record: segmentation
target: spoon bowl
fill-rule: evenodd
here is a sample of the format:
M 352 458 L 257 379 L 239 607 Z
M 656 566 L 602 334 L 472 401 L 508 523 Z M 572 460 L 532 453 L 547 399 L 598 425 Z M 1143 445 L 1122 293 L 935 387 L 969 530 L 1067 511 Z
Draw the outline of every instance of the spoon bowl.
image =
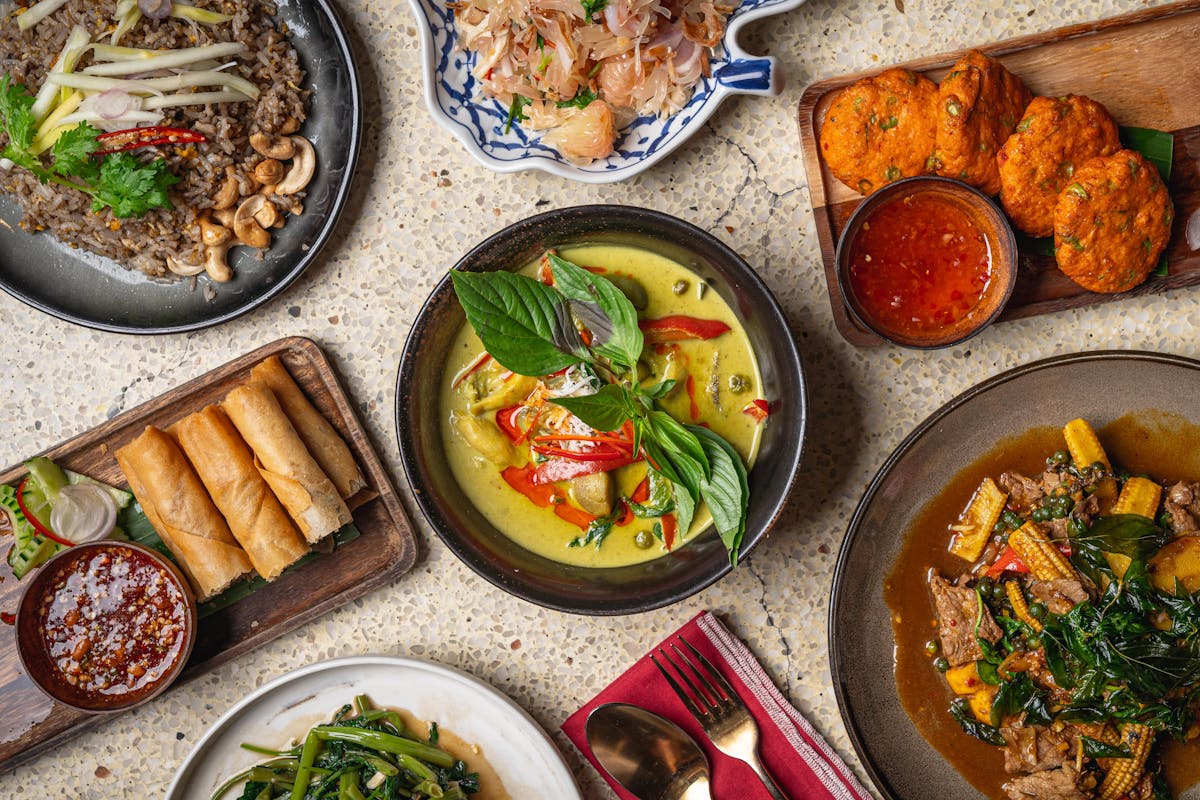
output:
M 589 714 L 586 724 L 586 739 L 594 755 L 611 777 L 641 800 L 710 800 L 708 759 L 693 738 L 675 724 L 658 715 L 639 707 L 624 703 L 609 703 L 597 707 Z

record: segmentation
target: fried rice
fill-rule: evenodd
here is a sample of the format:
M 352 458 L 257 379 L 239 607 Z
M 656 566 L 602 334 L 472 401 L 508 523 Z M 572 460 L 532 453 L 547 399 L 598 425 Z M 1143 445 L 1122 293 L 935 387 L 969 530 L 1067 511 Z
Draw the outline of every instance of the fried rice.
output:
M 204 261 L 197 216 L 213 206 L 213 198 L 233 168 L 244 195 L 254 194 L 253 169 L 263 158 L 250 145 L 249 136 L 256 132 L 283 136 L 298 131 L 306 118 L 309 92 L 301 88 L 305 79 L 296 52 L 275 19 L 275 4 L 266 0 L 195 0 L 196 7 L 233 15 L 232 21 L 211 25 L 173 17 L 160 21 L 143 19 L 121 41 L 121 45 L 150 49 L 175 49 L 237 40 L 249 48 L 229 70 L 255 84 L 262 92 L 257 100 L 165 109 L 163 124 L 193 130 L 207 136 L 207 142 L 137 151 L 143 159 L 163 157 L 179 181 L 169 192 L 174 209 L 153 209 L 141 217 L 115 218 L 110 207 L 94 213 L 88 194 L 52 184 L 42 185 L 32 174 L 18 167 L 0 173 L 0 189 L 15 196 L 26 214 L 20 225 L 30 232 L 47 231 L 68 245 L 100 254 L 157 279 L 180 279 L 166 268 L 168 256 L 186 264 Z M 19 31 L 16 20 L 18 8 L 10 10 L 0 22 L 0 70 L 36 94 L 75 24 L 88 29 L 94 42 L 112 30 L 117 0 L 72 0 L 28 31 Z M 283 211 L 299 213 L 304 194 L 270 198 Z M 90 52 L 80 61 L 77 70 L 92 64 Z M 0 144 L 8 138 L 0 131 Z

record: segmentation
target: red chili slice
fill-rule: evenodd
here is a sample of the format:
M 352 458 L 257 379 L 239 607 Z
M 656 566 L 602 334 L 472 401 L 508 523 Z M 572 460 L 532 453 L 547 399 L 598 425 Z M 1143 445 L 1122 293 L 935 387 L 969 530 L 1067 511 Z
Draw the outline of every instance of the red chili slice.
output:
M 647 343 L 655 343 L 694 339 L 709 340 L 730 331 L 730 326 L 718 320 L 704 319 L 681 315 L 672 315 L 656 319 L 640 320 L 639 326 Z
M 149 126 L 151 127 L 135 128 L 101 134 L 96 137 L 98 143 L 104 146 L 95 152 L 91 155 L 102 156 L 152 146 L 207 142 L 207 136 L 195 131 L 167 126 Z
M 766 419 L 773 410 L 769 402 L 764 399 L 754 399 L 741 410 L 746 414 L 750 416 L 757 422 L 761 422 Z
M 25 476 L 18 485 L 16 494 L 19 508 L 26 519 L 38 534 L 59 544 L 69 547 L 74 546 L 74 543 L 56 534 L 34 514 L 28 509 L 24 501 L 24 490 L 29 477 Z

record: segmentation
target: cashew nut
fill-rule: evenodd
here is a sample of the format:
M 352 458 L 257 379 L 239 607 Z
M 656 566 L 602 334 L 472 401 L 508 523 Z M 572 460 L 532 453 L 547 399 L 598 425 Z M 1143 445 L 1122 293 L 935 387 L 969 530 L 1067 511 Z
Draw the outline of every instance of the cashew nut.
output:
M 239 196 L 239 184 L 235 168 L 231 165 L 226 166 L 226 179 L 224 183 L 213 199 L 213 208 L 219 210 L 227 209 L 232 207 L 236 203 Z
M 203 214 L 197 219 L 201 230 L 201 242 L 206 246 L 214 246 L 223 244 L 231 238 L 233 234 L 227 227 L 213 223 L 208 214 Z
M 295 151 L 295 143 L 287 136 L 277 137 L 261 132 L 250 135 L 249 140 L 253 149 L 265 157 L 282 160 L 292 158 Z
M 264 208 L 270 206 L 273 213 L 273 207 L 264 195 L 254 195 L 243 202 L 236 211 L 234 218 L 233 230 L 239 241 L 249 246 L 257 248 L 266 248 L 270 246 L 271 238 L 269 233 L 257 219 L 258 215 L 265 213 Z
M 195 264 L 180 261 L 171 256 L 167 256 L 166 261 L 168 269 L 174 274 L 186 277 L 195 276 L 205 271 L 205 263 Z
M 294 159 L 291 168 L 283 181 L 276 185 L 274 190 L 277 195 L 289 195 L 294 194 L 306 188 L 315 174 L 316 156 L 313 146 L 306 138 L 299 136 L 292 136 L 291 140 L 295 147 Z
M 283 180 L 285 173 L 283 165 L 278 159 L 266 159 L 258 164 L 254 170 L 254 178 L 263 186 L 265 191 L 269 194 L 273 187 L 278 184 Z
M 207 247 L 205 251 L 206 257 L 204 269 L 212 280 L 223 283 L 233 280 L 233 272 L 227 261 L 228 252 L 235 243 L 231 240 L 219 245 Z
M 236 213 L 235 209 L 231 208 L 215 209 L 211 212 L 211 217 L 226 228 L 232 229 L 234 217 Z

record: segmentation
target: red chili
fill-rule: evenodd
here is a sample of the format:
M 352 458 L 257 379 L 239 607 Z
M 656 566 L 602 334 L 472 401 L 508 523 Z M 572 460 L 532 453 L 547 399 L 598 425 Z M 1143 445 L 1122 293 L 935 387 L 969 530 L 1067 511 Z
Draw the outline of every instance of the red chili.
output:
M 677 517 L 673 514 L 669 514 L 661 517 L 661 522 L 663 533 L 663 540 L 665 548 L 669 551 L 674 544 L 677 531 Z
M 999 576 L 1006 571 L 1021 573 L 1030 573 L 1029 568 L 1012 547 L 1008 546 L 1001 554 L 997 560 L 985 573 L 988 577 L 995 578 Z
M 525 466 L 527 467 L 508 467 L 502 471 L 502 477 L 509 485 L 539 507 L 553 507 L 555 514 L 568 522 L 585 530 L 596 518 L 574 507 L 563 501 L 555 503 L 556 490 L 551 486 L 540 483 L 536 480 L 536 471 L 542 467 Z
M 755 421 L 760 423 L 766 419 L 773 410 L 769 402 L 764 399 L 754 399 L 741 410 L 746 414 L 752 417 Z
M 520 444 L 525 438 L 528 433 L 520 428 L 516 421 L 518 413 L 526 406 L 518 404 L 500 410 L 496 412 L 495 420 L 498 427 L 514 444 Z
M 585 461 L 563 458 L 552 458 L 536 466 L 532 479 L 534 484 L 542 485 L 571 479 L 600 472 L 608 472 L 631 464 L 635 460 L 631 455 L 599 460 Z
M 686 393 L 689 399 L 689 415 L 692 422 L 696 422 L 699 418 L 700 412 L 696 397 L 695 381 L 690 373 L 686 378 L 685 385 Z
M 703 319 L 682 315 L 673 315 L 655 319 L 640 320 L 639 326 L 647 343 L 656 343 L 692 339 L 709 340 L 730 331 L 730 326 L 718 320 Z
M 45 521 L 41 520 L 26 507 L 24 500 L 24 489 L 30 476 L 25 476 L 17 486 L 17 502 L 22 513 L 38 534 L 55 542 L 69 547 L 74 546 L 74 543 L 54 533 Z
M 129 129 L 101 134 L 96 137 L 98 143 L 105 146 L 91 154 L 97 156 L 102 156 L 146 147 L 187 143 L 198 143 L 207 142 L 207 137 L 199 132 L 180 128 L 164 126 L 152 126 Z

